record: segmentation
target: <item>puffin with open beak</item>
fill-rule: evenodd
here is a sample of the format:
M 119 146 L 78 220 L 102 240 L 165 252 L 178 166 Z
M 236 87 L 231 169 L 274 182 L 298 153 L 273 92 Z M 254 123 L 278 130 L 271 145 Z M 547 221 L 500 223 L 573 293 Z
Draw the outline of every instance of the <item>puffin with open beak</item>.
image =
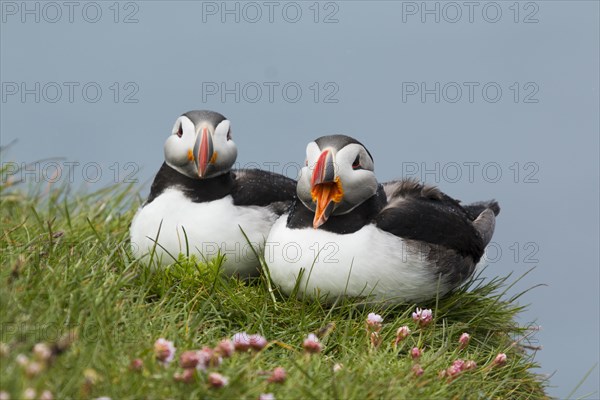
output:
M 211 111 L 190 111 L 178 117 L 164 146 L 164 162 L 154 179 L 148 199 L 138 211 L 133 220 L 130 231 L 133 254 L 145 260 L 165 264 L 174 263 L 180 254 L 195 255 L 201 260 L 208 260 L 220 254 L 226 256 L 221 268 L 230 275 L 250 276 L 258 273 L 258 261 L 243 233 L 254 247 L 262 246 L 274 221 L 288 208 L 295 196 L 296 181 L 278 174 L 255 169 L 231 170 L 237 158 L 237 148 L 232 138 L 230 121 L 221 114 Z
M 424 301 L 446 294 L 466 281 L 473 273 L 492 237 L 499 208 L 495 201 L 482 202 L 464 206 L 434 187 L 407 178 L 379 185 L 375 176 L 373 159 L 369 151 L 356 139 L 343 135 L 332 135 L 319 138 L 308 144 L 306 151 L 306 166 L 302 169 L 297 185 L 297 197 L 289 212 L 280 217 L 271 229 L 265 250 L 265 257 L 273 281 L 287 294 L 297 290 L 298 294 L 330 302 L 342 296 L 367 298 L 371 300 L 395 303 Z

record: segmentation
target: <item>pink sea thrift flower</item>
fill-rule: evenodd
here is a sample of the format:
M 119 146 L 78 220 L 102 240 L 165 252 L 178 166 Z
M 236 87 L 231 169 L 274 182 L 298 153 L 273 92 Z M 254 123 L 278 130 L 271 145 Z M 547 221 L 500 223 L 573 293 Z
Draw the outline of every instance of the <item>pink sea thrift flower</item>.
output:
M 369 313 L 367 318 L 366 321 L 367 327 L 368 329 L 377 332 L 381 331 L 383 319 L 379 314 L 372 313 Z
M 23 392 L 22 397 L 24 400 L 34 400 L 36 396 L 36 392 L 35 389 L 31 388 L 28 388 Z
M 184 351 L 180 356 L 179 363 L 181 367 L 185 369 L 190 368 L 195 368 L 198 364 L 200 361 L 201 356 L 199 351 Z
M 0 391 L 0 400 L 10 400 L 10 396 L 8 392 L 4 391 Z
M 139 372 L 143 370 L 143 360 L 139 358 L 136 358 L 131 361 L 129 366 L 130 370 Z
M 456 359 L 451 365 L 460 371 L 462 371 L 464 368 L 465 364 L 464 360 L 460 359 Z
M 461 373 L 462 371 L 463 370 L 459 367 L 454 365 L 451 365 L 446 371 L 446 375 L 451 376 L 449 377 L 454 377 Z
M 29 362 L 29 361 L 28 357 L 23 354 L 18 354 L 15 359 L 16 363 L 20 366 L 22 367 L 26 367 Z
M 228 385 L 229 381 L 226 377 L 218 373 L 213 372 L 208 375 L 208 381 L 210 385 L 211 386 L 215 388 L 220 388 L 225 386 Z
M 502 365 L 506 364 L 507 358 L 506 354 L 504 353 L 499 353 L 495 358 L 493 362 L 494 365 L 502 366 Z
M 266 338 L 263 336 L 259 334 L 254 334 L 249 337 L 250 346 L 253 350 L 257 350 L 257 351 L 261 350 L 266 346 L 268 342 Z
M 43 369 L 43 365 L 41 363 L 37 362 L 29 362 L 25 368 L 25 372 L 27 376 L 31 377 L 35 377 L 41 373 Z
M 416 360 L 417 359 L 421 357 L 422 353 L 422 351 L 417 347 L 413 347 L 411 350 L 411 357 Z
M 306 339 L 304 340 L 303 345 L 305 352 L 310 353 L 318 353 L 322 351 L 322 345 L 316 335 L 312 333 L 308 334 Z
M 371 332 L 370 336 L 370 340 L 371 344 L 374 348 L 378 348 L 381 345 L 382 339 L 378 332 Z
M 273 393 L 262 393 L 264 394 L 260 394 L 258 399 L 261 400 L 275 400 L 275 397 Z
M 469 343 L 470 339 L 470 335 L 467 333 L 462 333 L 459 339 L 459 349 L 463 349 L 466 348 Z
M 418 377 L 423 375 L 424 374 L 424 370 L 423 369 L 419 364 L 415 364 L 412 368 L 414 375 Z
M 234 346 L 235 350 L 243 352 L 249 350 L 251 346 L 249 335 L 245 332 L 235 333 L 232 339 Z
M 206 371 L 210 367 L 218 367 L 222 362 L 222 357 L 211 348 L 205 346 L 199 351 L 197 351 L 198 357 L 198 362 L 196 366 L 197 370 Z
M 445 372 L 444 376 L 448 376 L 452 379 L 464 371 L 470 370 L 476 368 L 476 364 L 473 360 L 465 361 L 461 359 L 456 359 L 452 364 Z
M 194 373 L 195 373 L 194 369 L 193 369 L 188 368 L 183 370 L 183 372 L 176 372 L 173 377 L 175 381 L 185 383 L 189 383 L 193 382 L 194 378 Z
M 49 360 L 52 355 L 52 351 L 48 345 L 44 343 L 38 343 L 34 346 L 33 351 L 33 353 L 36 358 L 40 361 L 45 361 Z
M 169 364 L 173 360 L 175 355 L 176 349 L 173 344 L 174 343 L 163 338 L 159 338 L 154 344 L 154 348 L 156 359 L 160 362 L 164 364 Z
M 48 390 L 44 390 L 40 396 L 39 400 L 53 400 L 54 398 L 52 393 Z
M 432 310 L 430 309 L 422 309 L 418 308 L 415 310 L 417 311 L 412 313 L 412 317 L 414 321 L 418 323 L 421 326 L 425 326 L 427 325 L 432 321 L 433 317 Z
M 476 362 L 472 360 L 469 360 L 465 362 L 463 368 L 464 370 L 468 370 L 475 369 L 477 366 Z
M 396 345 L 398 344 L 410 335 L 411 332 L 408 326 L 402 326 L 397 330 L 397 334 L 396 339 L 394 343 Z
M 215 351 L 223 357 L 227 358 L 232 356 L 235 350 L 235 346 L 232 340 L 226 338 L 221 340 L 217 346 L 216 345 Z
M 286 381 L 287 375 L 286 370 L 282 367 L 277 367 L 275 368 L 274 368 L 269 378 L 268 377 L 268 382 L 273 383 L 282 383 Z

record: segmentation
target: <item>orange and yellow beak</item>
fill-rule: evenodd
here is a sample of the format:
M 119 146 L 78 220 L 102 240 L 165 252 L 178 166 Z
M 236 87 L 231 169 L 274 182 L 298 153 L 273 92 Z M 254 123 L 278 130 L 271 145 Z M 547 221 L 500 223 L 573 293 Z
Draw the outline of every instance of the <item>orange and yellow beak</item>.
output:
M 333 154 L 328 150 L 324 150 L 320 155 L 315 166 L 311 179 L 311 192 L 312 200 L 316 203 L 316 207 L 313 225 L 315 229 L 324 224 L 333 212 L 335 205 L 341 201 L 343 197 L 343 188 L 340 179 L 336 176 L 334 168 L 334 161 Z
M 193 151 L 194 158 L 199 177 L 204 179 L 209 165 L 214 163 L 216 160 L 217 154 L 214 150 L 212 137 L 207 127 L 203 127 L 196 140 Z

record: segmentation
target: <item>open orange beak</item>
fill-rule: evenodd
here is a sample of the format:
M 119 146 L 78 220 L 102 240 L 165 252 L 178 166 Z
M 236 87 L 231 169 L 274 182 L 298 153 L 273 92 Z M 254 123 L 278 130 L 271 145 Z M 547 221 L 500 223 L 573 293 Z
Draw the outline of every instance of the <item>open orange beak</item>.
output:
M 316 229 L 325 223 L 334 210 L 336 203 L 339 203 L 343 197 L 343 188 L 340 179 L 336 175 L 334 169 L 334 162 L 333 155 L 329 150 L 325 150 L 320 155 L 315 166 L 311 179 L 311 193 L 312 199 L 316 204 L 316 208 L 313 223 L 313 227 Z
M 199 177 L 203 179 L 206 175 L 207 169 L 209 164 L 213 162 L 213 159 L 216 154 L 214 151 L 212 138 L 208 129 L 209 128 L 204 127 L 201 132 L 198 136 L 195 143 L 193 152 Z

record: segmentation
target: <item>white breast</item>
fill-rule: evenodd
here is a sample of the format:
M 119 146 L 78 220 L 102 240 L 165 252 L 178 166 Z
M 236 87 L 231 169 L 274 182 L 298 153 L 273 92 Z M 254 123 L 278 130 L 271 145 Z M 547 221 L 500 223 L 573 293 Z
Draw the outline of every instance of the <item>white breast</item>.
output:
M 409 248 L 401 238 L 379 229 L 374 225 L 367 225 L 355 233 L 341 235 L 317 229 L 290 229 L 286 227 L 287 214 L 277 220 L 272 228 L 265 247 L 265 259 L 274 282 L 287 294 L 292 292 L 301 269 L 305 269 L 298 291 L 312 298 L 327 295 L 331 298 L 343 295 L 351 297 L 372 296 L 372 300 L 395 302 L 418 301 L 435 298 L 438 289 L 442 294 L 450 288 L 438 287 L 438 280 L 424 254 Z
M 169 189 L 139 210 L 132 221 L 131 230 L 131 239 L 132 251 L 136 257 L 141 257 L 147 261 L 151 251 L 155 247 L 155 258 L 161 264 L 169 264 L 175 262 L 168 253 L 176 257 L 181 253 L 195 255 L 201 260 L 214 258 L 220 250 L 226 257 L 222 269 L 229 274 L 239 273 L 242 275 L 255 274 L 258 263 L 252 250 L 239 228 L 241 227 L 255 247 L 262 246 L 277 215 L 267 208 L 255 206 L 235 206 L 230 195 L 212 202 L 196 203 L 192 202 L 177 189 Z M 186 250 L 186 234 L 189 248 Z M 156 240 L 161 246 L 155 245 Z

